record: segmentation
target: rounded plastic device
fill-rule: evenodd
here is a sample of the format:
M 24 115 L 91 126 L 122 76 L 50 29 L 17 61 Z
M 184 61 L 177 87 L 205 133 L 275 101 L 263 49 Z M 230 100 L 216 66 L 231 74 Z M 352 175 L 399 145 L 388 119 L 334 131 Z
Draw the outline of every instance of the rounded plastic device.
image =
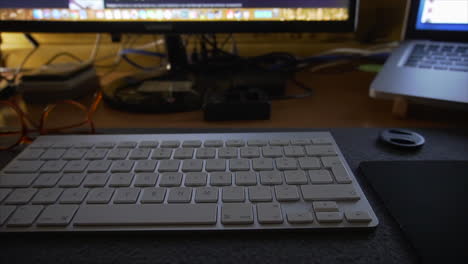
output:
M 389 129 L 383 131 L 380 136 L 380 140 L 391 145 L 402 148 L 419 148 L 425 144 L 425 138 L 419 134 L 415 132 L 409 130 L 403 129 Z

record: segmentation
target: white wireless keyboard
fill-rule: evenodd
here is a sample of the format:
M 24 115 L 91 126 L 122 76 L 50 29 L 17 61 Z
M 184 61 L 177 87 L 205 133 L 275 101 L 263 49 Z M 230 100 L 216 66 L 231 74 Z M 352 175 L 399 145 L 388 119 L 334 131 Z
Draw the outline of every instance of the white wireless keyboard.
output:
M 87 231 L 207 230 L 232 230 L 373 228 L 379 223 L 358 183 L 329 132 L 308 132 L 301 133 L 178 134 L 138 135 L 90 135 L 42 136 L 29 146 L 0 172 L 0 232 Z

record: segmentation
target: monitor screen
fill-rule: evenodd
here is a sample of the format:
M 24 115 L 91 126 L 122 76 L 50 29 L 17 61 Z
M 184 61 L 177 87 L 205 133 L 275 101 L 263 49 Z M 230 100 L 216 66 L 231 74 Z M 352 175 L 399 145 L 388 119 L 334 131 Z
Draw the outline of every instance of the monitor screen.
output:
M 103 25 L 112 25 L 126 23 L 126 29 L 130 29 L 129 23 L 151 25 L 145 28 L 158 30 L 158 24 L 186 23 L 202 25 L 224 22 L 228 25 L 234 25 L 262 23 L 264 31 L 276 31 L 274 27 L 268 29 L 265 22 L 292 23 L 321 23 L 325 24 L 342 23 L 342 25 L 354 25 L 356 0 L 286 0 L 202 0 L 14 0 L 12 1 L 0 1 L 0 20 L 9 22 L 13 27 L 18 27 L 11 22 L 27 23 L 34 31 L 39 22 L 59 24 L 74 24 L 76 29 L 76 24 L 99 23 L 99 28 L 103 28 Z M 94 31 L 93 28 L 86 28 L 90 31 Z M 2 27 L 0 22 L 0 32 Z M 44 27 L 39 31 L 44 31 Z
M 455 31 L 468 31 L 468 0 L 421 0 L 416 25 L 416 29 L 421 30 Z

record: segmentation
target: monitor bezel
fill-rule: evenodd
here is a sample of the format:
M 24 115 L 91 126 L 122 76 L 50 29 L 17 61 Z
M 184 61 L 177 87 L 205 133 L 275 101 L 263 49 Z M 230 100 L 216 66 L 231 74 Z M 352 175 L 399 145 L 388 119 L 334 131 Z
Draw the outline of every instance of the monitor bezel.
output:
M 416 27 L 418 16 L 419 7 L 422 0 L 411 0 L 410 2 L 406 24 L 405 39 L 427 40 L 442 41 L 451 41 L 458 42 L 467 41 L 467 32 L 461 31 L 451 31 L 429 30 L 425 30 L 417 29 Z
M 56 33 L 94 33 L 98 32 L 115 33 L 151 33 L 172 34 L 225 33 L 270 33 L 293 32 L 297 33 L 302 32 L 355 32 L 357 25 L 357 18 L 358 14 L 359 0 L 350 0 L 350 18 L 346 21 L 278 21 L 234 22 L 80 22 L 61 22 L 39 21 L 0 21 L 0 32 Z

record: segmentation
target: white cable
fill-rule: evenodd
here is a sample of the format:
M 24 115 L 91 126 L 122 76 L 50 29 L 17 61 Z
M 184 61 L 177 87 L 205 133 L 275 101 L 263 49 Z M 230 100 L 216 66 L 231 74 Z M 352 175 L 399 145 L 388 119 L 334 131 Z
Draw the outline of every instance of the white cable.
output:
M 96 38 L 94 46 L 92 51 L 88 60 L 89 62 L 93 62 L 95 61 L 99 50 L 102 37 L 101 33 L 98 33 L 96 36 Z

